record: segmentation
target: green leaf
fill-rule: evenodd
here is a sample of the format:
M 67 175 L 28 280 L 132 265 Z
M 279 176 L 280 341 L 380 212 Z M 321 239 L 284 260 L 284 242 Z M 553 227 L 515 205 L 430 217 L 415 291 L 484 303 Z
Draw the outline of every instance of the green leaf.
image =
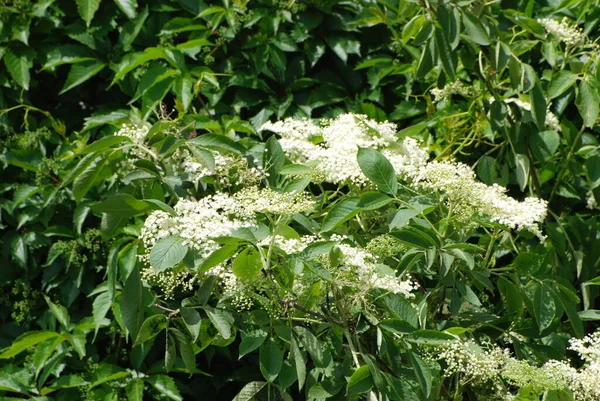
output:
M 228 260 L 237 253 L 238 245 L 225 245 L 218 249 L 211 254 L 205 259 L 203 260 L 198 269 L 199 273 L 208 271 L 209 269 L 222 263 Z
M 136 379 L 130 380 L 127 384 L 125 389 L 127 398 L 127 401 L 143 401 L 144 383 L 142 379 Z
M 371 390 L 374 384 L 368 365 L 363 365 L 356 369 L 353 373 L 348 380 L 347 387 L 347 394 L 359 394 L 367 392 Z
M 180 356 L 181 356 L 188 371 L 191 375 L 196 369 L 196 361 L 195 354 L 193 348 L 192 343 L 187 336 L 180 331 L 176 329 L 169 329 L 170 332 L 174 334 L 174 337 L 176 341 Z
M 456 54 L 451 48 L 447 38 L 444 32 L 440 29 L 437 26 L 434 31 L 434 37 L 433 37 L 437 55 L 442 68 L 450 80 L 454 80 L 456 73 Z
M 326 215 L 322 225 L 321 232 L 325 232 L 330 231 L 341 224 L 350 219 L 360 212 L 360 208 L 357 206 L 359 199 L 357 198 L 345 198 L 335 205 Z
M 92 77 L 97 74 L 106 67 L 106 63 L 99 60 L 89 60 L 87 61 L 82 61 L 81 63 L 73 64 L 70 70 L 65 83 L 63 87 L 59 93 L 59 95 L 64 93 L 81 84 L 87 81 Z
M 44 298 L 49 307 L 50 311 L 54 316 L 61 326 L 66 330 L 70 330 L 70 318 L 69 314 L 67 310 L 64 306 L 55 304 L 44 294 Z
M 441 345 L 446 344 L 457 340 L 457 338 L 450 334 L 433 330 L 422 329 L 424 330 L 417 330 L 407 336 L 407 339 L 411 342 L 421 345 Z
M 172 400 L 177 401 L 183 401 L 183 398 L 180 393 L 174 381 L 171 377 L 164 375 L 150 375 L 152 376 L 147 376 L 143 379 L 160 393 Z
M 106 315 L 110 309 L 112 302 L 109 296 L 109 292 L 103 292 L 97 296 L 93 303 L 92 308 L 92 315 L 94 320 L 95 328 L 94 338 L 96 337 L 98 330 L 102 324 Z
M 468 11 L 463 11 L 463 23 L 465 27 L 468 38 L 479 45 L 486 46 L 491 44 L 490 38 L 488 34 L 480 20 Z
M 317 367 L 324 367 L 329 363 L 324 363 L 331 359 L 331 357 L 326 357 L 325 353 L 323 349 L 322 345 L 313 333 L 304 327 L 299 326 L 295 326 L 293 331 L 297 334 L 301 344 L 303 345 L 310 355 L 313 361 Z
M 84 155 L 101 151 L 111 148 L 114 146 L 123 142 L 131 142 L 130 138 L 124 136 L 110 135 L 99 139 L 84 148 L 79 154 Z
M 131 338 L 136 339 L 140 328 L 144 320 L 143 305 L 143 290 L 142 283 L 138 267 L 136 266 L 131 272 L 126 280 L 125 285 L 119 299 L 121 316 L 125 326 L 127 329 Z
M 233 318 L 223 310 L 205 306 L 204 309 L 211 322 L 225 340 L 229 339 L 232 335 L 231 330 L 231 326 L 233 322 Z
M 4 57 L 4 62 L 9 73 L 16 83 L 24 89 L 29 91 L 30 75 L 29 69 L 33 66 L 33 57 L 32 52 L 18 49 L 7 48 Z
M 538 284 L 535 290 L 533 303 L 534 315 L 538 324 L 540 333 L 551 325 L 556 313 L 556 306 L 550 287 L 543 282 Z
M 529 140 L 529 147 L 534 157 L 541 162 L 545 162 L 555 154 L 560 144 L 560 136 L 556 131 L 550 130 L 549 131 L 535 132 L 530 135 Z
M 578 88 L 576 100 L 576 105 L 586 127 L 594 127 L 600 111 L 600 95 L 597 84 L 591 79 L 581 81 Z
M 188 110 L 191 104 L 192 100 L 192 89 L 194 82 L 194 80 L 190 74 L 186 74 L 179 77 L 175 80 L 173 87 L 175 93 L 177 97 L 182 103 L 184 112 Z
M 153 338 L 168 327 L 168 319 L 166 315 L 161 314 L 157 314 L 147 318 L 143 323 L 139 331 L 136 339 L 133 346 L 139 345 Z
M 182 307 L 180 309 L 180 313 L 187 329 L 191 336 L 192 341 L 195 342 L 199 336 L 201 324 L 201 318 L 199 312 L 192 308 Z
M 568 89 L 576 83 L 578 77 L 570 71 L 566 70 L 561 70 L 553 76 L 551 81 L 547 89 L 548 98 L 553 99 L 561 95 Z
M 104 166 L 107 162 L 107 158 L 102 158 L 98 157 L 88 167 L 77 176 L 73 182 L 73 195 L 78 204 L 87 193 L 94 185 Z
M 379 322 L 378 327 L 393 333 L 402 335 L 411 333 L 415 331 L 415 328 L 409 323 L 401 319 L 393 318 L 388 319 L 384 319 Z
M 556 292 L 552 287 L 548 287 L 553 291 L 566 313 L 574 333 L 577 338 L 581 338 L 585 335 L 584 328 L 582 321 L 576 310 L 576 303 L 566 294 L 560 289 Z
M 119 63 L 113 67 L 111 66 L 116 72 L 112 82 L 111 81 L 111 86 L 121 79 L 128 73 L 146 62 L 157 59 L 166 58 L 162 48 L 154 47 L 150 48 L 146 48 L 143 52 L 127 53 Z
M 425 396 L 425 398 L 429 398 L 432 388 L 432 383 L 433 379 L 432 374 L 429 368 L 425 362 L 415 354 L 409 350 L 408 354 L 409 360 L 411 364 L 419 382 L 421 390 Z
M 178 215 L 177 214 L 173 208 L 163 202 L 156 199 L 143 199 L 143 201 L 147 203 L 151 210 L 160 210 L 165 212 L 174 217 Z
M 150 253 L 149 258 L 150 265 L 153 267 L 156 272 L 160 272 L 176 265 L 183 260 L 189 248 L 183 245 L 183 238 L 173 236 L 160 239 L 153 247 Z
M 373 149 L 367 148 L 359 148 L 357 155 L 358 163 L 362 171 L 369 180 L 376 184 L 379 190 L 386 193 L 394 195 L 396 194 L 398 186 L 396 173 L 390 162 L 379 152 Z
M 305 355 L 301 352 L 299 348 L 296 340 L 294 336 L 292 336 L 290 341 L 291 355 L 293 357 L 294 363 L 296 369 L 296 373 L 298 380 L 298 389 L 301 391 L 305 383 L 306 377 L 306 363 L 307 363 Z
M 375 210 L 380 208 L 388 204 L 394 200 L 386 195 L 376 192 L 368 192 L 361 194 L 357 207 L 363 210 Z
M 254 381 L 246 384 L 241 390 L 234 398 L 233 401 L 250 401 L 254 400 L 254 396 L 264 388 L 267 382 Z
M 135 18 L 137 14 L 136 15 L 137 1 L 135 0 L 114 0 L 116 4 L 119 8 L 127 17 L 131 19 Z
M 204 134 L 188 141 L 187 143 L 218 151 L 228 153 L 243 154 L 247 153 L 244 147 L 231 139 L 223 135 L 215 134 Z
M 262 264 L 259 252 L 253 247 L 248 247 L 237 255 L 232 264 L 232 271 L 236 277 L 246 280 L 252 280 L 262 271 Z
M 268 172 L 269 176 L 268 178 L 271 185 L 276 185 L 278 175 L 285 162 L 285 155 L 282 148 L 280 144 L 277 140 L 275 136 L 271 136 L 265 143 L 265 149 L 263 161 L 263 167 L 264 171 Z
M 537 127 L 540 131 L 544 130 L 546 117 L 547 103 L 542 90 L 541 83 L 537 79 L 530 92 L 531 108 L 531 112 L 535 123 Z
M 498 288 L 500 292 L 502 300 L 506 309 L 509 314 L 515 314 L 519 315 L 523 309 L 523 300 L 521 294 L 516 286 L 510 281 L 506 279 L 501 277 L 498 281 Z
M 14 340 L 9 348 L 0 354 L 0 359 L 7 359 L 12 357 L 31 347 L 49 339 L 61 336 L 57 333 L 52 331 L 36 331 L 26 333 L 20 336 Z
M 529 178 L 530 166 L 530 162 L 527 156 L 522 154 L 514 154 L 515 159 L 516 171 L 516 178 L 518 184 L 522 192 L 526 188 Z
M 255 330 L 245 334 L 239 346 L 239 355 L 238 359 L 240 359 L 244 356 L 253 351 L 259 348 L 264 342 L 267 337 L 267 332 L 263 330 Z
M 94 15 L 98 9 L 100 5 L 101 0 L 76 0 L 77 7 L 80 17 L 85 21 L 87 26 L 89 27 Z
M 135 198 L 131 195 L 123 193 L 110 196 L 110 197 L 105 200 L 91 205 L 91 208 L 94 212 L 101 213 L 111 214 L 123 217 L 131 217 L 143 214 L 148 210 L 148 205 L 144 202 Z
M 281 370 L 283 362 L 283 355 L 276 343 L 272 338 L 267 343 L 262 345 L 259 350 L 259 363 L 261 372 L 266 380 L 271 383 L 277 378 Z

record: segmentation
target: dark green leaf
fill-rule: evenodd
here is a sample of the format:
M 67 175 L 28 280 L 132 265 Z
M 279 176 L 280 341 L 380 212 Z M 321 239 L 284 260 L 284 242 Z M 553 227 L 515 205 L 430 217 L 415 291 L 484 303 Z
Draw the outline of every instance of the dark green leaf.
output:
M 360 208 L 357 206 L 358 202 L 358 198 L 345 198 L 334 206 L 327 214 L 324 220 L 322 225 L 321 232 L 325 232 L 330 231 L 341 224 L 350 219 L 360 212 Z
M 65 83 L 59 94 L 62 94 L 83 83 L 87 81 L 92 77 L 97 74 L 106 67 L 105 63 L 99 60 L 91 60 L 85 61 L 72 65 L 70 71 L 68 75 Z
M 254 400 L 254 396 L 260 392 L 267 384 L 267 382 L 252 381 L 246 384 L 238 394 L 234 397 L 233 401 L 249 401 Z
M 144 380 L 157 390 L 157 391 L 165 396 L 170 399 L 176 401 L 184 401 L 174 381 L 171 377 L 164 375 L 151 375 L 145 377 Z
M 148 205 L 144 202 L 135 198 L 129 194 L 121 193 L 122 194 L 113 195 L 103 201 L 94 204 L 90 207 L 94 212 L 112 214 L 124 217 L 131 217 L 145 213 L 148 209 Z
M 264 342 L 267 337 L 267 332 L 263 330 L 255 330 L 245 334 L 239 346 L 239 359 L 260 347 Z
M 277 377 L 281 370 L 283 362 L 283 355 L 276 343 L 273 339 L 269 339 L 269 341 L 261 346 L 260 345 L 259 353 L 260 369 L 263 376 L 267 381 L 272 383 Z
M 183 307 L 179 309 L 186 328 L 187 328 L 193 342 L 197 340 L 200 331 L 201 323 L 201 318 L 199 312 L 192 308 Z
M 143 323 L 139 331 L 136 339 L 133 346 L 139 345 L 153 338 L 168 327 L 168 319 L 165 315 L 161 314 L 157 314 L 147 318 Z
M 594 127 L 600 111 L 600 95 L 597 84 L 590 79 L 588 80 L 582 80 L 579 85 L 577 93 L 576 104 L 585 126 L 590 127 Z
M 87 26 L 89 26 L 94 16 L 100 5 L 100 0 L 76 0 L 77 7 L 80 17 L 85 21 Z

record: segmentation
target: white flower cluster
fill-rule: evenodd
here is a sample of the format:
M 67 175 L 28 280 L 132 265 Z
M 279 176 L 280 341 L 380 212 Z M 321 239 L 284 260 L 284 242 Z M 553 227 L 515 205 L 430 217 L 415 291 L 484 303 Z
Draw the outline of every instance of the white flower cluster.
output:
M 600 208 L 599 207 L 599 206 L 592 191 L 591 190 L 586 193 L 586 207 L 591 210 Z
M 538 19 L 538 22 L 543 25 L 546 31 L 557 39 L 568 45 L 573 46 L 581 43 L 585 40 L 585 36 L 581 28 L 571 25 L 568 19 L 566 17 L 559 21 L 549 18 Z
M 506 188 L 496 184 L 489 186 L 476 180 L 474 171 L 467 165 L 460 163 L 433 161 L 420 170 L 417 176 L 413 178 L 417 185 L 432 190 L 442 192 L 448 199 L 456 214 L 466 222 L 475 215 L 506 226 L 512 229 L 520 230 L 525 229 L 543 239 L 543 236 L 538 225 L 545 219 L 547 212 L 547 202 L 542 199 L 531 197 L 526 198 L 522 203 L 505 194 Z
M 235 194 L 234 197 L 242 206 L 245 213 L 249 215 L 256 213 L 272 214 L 285 216 L 289 216 L 309 210 L 314 207 L 314 203 L 305 192 L 295 192 L 287 193 L 277 192 L 270 188 L 247 187 Z
M 547 109 L 545 119 L 545 125 L 555 131 L 560 132 L 562 128 L 561 129 L 560 122 L 557 116 L 549 110 Z M 531 105 L 530 103 L 517 98 L 509 98 L 504 100 L 505 103 L 511 103 L 515 104 L 519 107 L 527 111 L 531 111 Z M 509 108 L 509 114 L 513 115 L 512 114 Z
M 175 292 L 178 288 L 187 291 L 192 291 L 194 281 L 191 277 L 191 275 L 187 270 L 179 271 L 174 271 L 173 269 L 157 272 L 152 268 L 147 267 L 142 269 L 141 270 L 141 278 L 150 285 L 154 287 L 158 287 L 162 292 L 164 298 L 168 300 L 175 298 Z
M 146 126 L 135 126 L 131 125 L 123 124 L 121 128 L 115 134 L 115 136 L 124 136 L 130 139 L 134 146 L 129 150 L 130 154 L 138 158 L 143 158 L 147 156 L 139 147 L 143 145 L 150 128 Z
M 319 169 L 323 171 L 326 181 L 336 184 L 351 183 L 358 185 L 365 185 L 368 181 L 362 172 L 357 162 L 357 154 L 359 147 L 380 149 L 386 148 L 388 152 L 396 155 L 396 162 L 400 165 L 411 165 L 417 161 L 424 163 L 427 159 L 427 152 L 415 145 L 414 141 L 406 141 L 407 145 L 397 144 L 396 129 L 395 125 L 390 123 L 379 123 L 364 116 L 347 113 L 332 120 L 323 120 L 321 126 L 315 124 L 309 120 L 295 120 L 290 118 L 283 121 L 263 125 L 262 130 L 270 130 L 280 135 L 279 141 L 285 153 L 293 162 L 302 163 L 309 161 L 317 162 Z
M 444 372 L 446 377 L 456 374 L 461 375 L 463 385 L 467 384 L 480 385 L 484 384 L 493 386 L 499 391 L 503 388 L 501 381 L 505 381 L 509 384 L 518 388 L 526 387 L 539 394 L 549 390 L 558 390 L 567 389 L 571 391 L 575 401 L 595 401 L 600 400 L 600 331 L 580 339 L 571 339 L 569 348 L 579 354 L 580 359 L 586 363 L 580 370 L 571 367 L 567 361 L 550 360 L 539 367 L 534 366 L 525 361 L 517 360 L 511 356 L 509 350 L 490 345 L 482 347 L 471 341 L 458 341 L 437 347 L 434 352 L 429 354 L 430 358 L 437 360 L 443 360 L 447 366 Z
M 514 229 L 525 229 L 543 238 L 538 224 L 544 220 L 547 212 L 547 203 L 543 200 L 532 197 L 520 202 L 506 195 L 506 189 L 498 185 L 488 186 L 477 181 L 471 168 L 461 163 L 449 162 L 428 162 L 428 154 L 415 139 L 406 138 L 400 143 L 396 142 L 396 131 L 392 124 L 387 123 L 381 124 L 359 115 L 345 114 L 334 120 L 327 120 L 324 126 L 319 126 L 307 120 L 298 120 L 288 119 L 275 123 L 266 123 L 263 128 L 279 133 L 281 146 L 293 162 L 317 162 L 319 168 L 323 170 L 327 181 L 338 184 L 350 182 L 363 187 L 367 181 L 357 162 L 358 147 L 369 147 L 378 149 L 390 162 L 399 176 L 414 183 L 419 187 L 443 193 L 453 203 L 454 211 L 466 221 L 474 214 Z M 520 102 L 517 98 L 510 101 Z
M 226 236 L 236 229 L 256 225 L 255 219 L 247 214 L 239 201 L 224 192 L 202 198 L 200 201 L 181 200 L 174 206 L 177 216 L 172 216 L 163 211 L 155 211 L 149 215 L 144 224 L 140 236 L 148 252 L 159 239 L 170 236 L 178 236 L 184 239 L 183 244 L 191 247 L 200 252 L 201 256 L 205 257 L 218 248 L 218 244 L 212 239 L 221 236 Z
M 400 294 L 409 299 L 414 298 L 413 292 L 416 288 L 415 284 L 409 280 L 402 280 L 396 277 L 392 272 L 386 273 L 382 266 L 378 265 L 376 261 L 375 256 L 364 250 L 345 244 L 339 244 L 338 249 L 343 253 L 343 262 L 335 270 L 338 281 L 363 290 L 367 290 L 376 288 L 385 290 L 396 294 Z
M 273 240 L 273 244 L 273 245 L 279 248 L 289 255 L 301 252 L 309 245 L 319 240 L 319 237 L 315 235 L 308 235 L 302 236 L 298 238 L 287 238 L 280 235 L 276 235 L 274 241 L 271 235 L 267 237 L 258 244 L 260 246 L 265 247 L 270 245 Z
M 443 89 L 435 88 L 429 90 L 434 97 L 434 104 L 445 100 L 452 95 L 456 94 L 461 96 L 467 98 L 473 97 L 476 93 L 474 89 L 470 86 L 465 85 L 462 81 L 456 81 L 446 84 Z

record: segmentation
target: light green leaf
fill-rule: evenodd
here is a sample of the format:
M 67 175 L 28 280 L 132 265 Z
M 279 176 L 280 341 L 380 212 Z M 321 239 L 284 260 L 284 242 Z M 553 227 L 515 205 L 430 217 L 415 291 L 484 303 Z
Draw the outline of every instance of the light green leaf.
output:
M 591 79 L 581 81 L 579 85 L 576 100 L 576 105 L 583 120 L 585 126 L 590 127 L 594 127 L 600 111 L 600 95 L 598 87 L 593 80 Z
M 252 247 L 248 247 L 237 255 L 232 264 L 232 271 L 237 277 L 246 280 L 251 280 L 257 276 L 262 269 L 262 264 L 260 255 L 258 251 Z
M 322 225 L 321 232 L 325 232 L 330 231 L 339 225 L 343 223 L 353 217 L 360 212 L 360 208 L 357 206 L 359 199 L 357 198 L 345 198 L 335 205 L 327 214 L 324 220 Z
M 7 48 L 4 57 L 4 62 L 9 73 L 16 83 L 24 89 L 29 91 L 30 75 L 29 69 L 33 66 L 33 55 L 31 51 L 27 51 L 20 49 L 15 49 Z
M 374 384 L 371 374 L 369 370 L 368 365 L 363 365 L 356 369 L 353 373 L 348 380 L 347 387 L 347 394 L 358 394 L 367 392 L 371 390 Z
M 424 361 L 415 354 L 409 350 L 408 354 L 411 364 L 419 382 L 421 390 L 425 396 L 425 398 L 429 398 L 430 394 L 431 394 L 433 377 L 429 368 Z
M 131 19 L 135 18 L 137 14 L 136 15 L 137 1 L 135 0 L 115 0 L 116 4 L 119 8 L 127 17 Z
M 422 345 L 441 345 L 446 344 L 450 342 L 456 341 L 456 337 L 450 334 L 433 330 L 422 329 L 424 330 L 417 330 L 407 336 L 407 339 L 411 342 Z
M 192 100 L 192 89 L 194 81 L 191 75 L 186 74 L 177 78 L 174 83 L 173 88 L 177 97 L 182 103 L 184 111 L 187 111 L 191 104 Z
M 95 328 L 94 338 L 96 337 L 98 330 L 102 324 L 106 315 L 112 304 L 112 301 L 109 296 L 109 292 L 103 292 L 97 296 L 93 303 L 92 308 L 92 315 L 94 320 Z
M 91 60 L 87 61 L 82 61 L 81 63 L 73 64 L 68 75 L 65 83 L 59 94 L 62 94 L 81 84 L 85 82 L 98 73 L 106 67 L 106 63 L 98 60 Z
M 124 217 L 131 217 L 145 213 L 148 209 L 148 205 L 144 202 L 135 198 L 131 195 L 123 193 L 110 196 L 110 197 L 105 200 L 91 205 L 91 208 L 94 212 L 112 214 Z
M 236 142 L 227 137 L 223 135 L 213 134 L 205 134 L 197 137 L 188 141 L 187 143 L 222 152 L 239 154 L 243 154 L 246 152 L 245 148 Z
M 142 379 L 133 379 L 127 383 L 126 390 L 127 401 L 143 401 L 144 384 Z
M 150 252 L 149 259 L 150 264 L 157 273 L 176 265 L 182 261 L 188 251 L 187 247 L 183 245 L 183 238 L 173 236 L 159 239 Z
M 234 397 L 233 401 L 249 401 L 253 400 L 255 395 L 263 389 L 268 382 L 253 381 L 255 382 L 250 382 L 246 384 L 238 394 Z
M 171 377 L 164 375 L 150 375 L 152 376 L 147 376 L 143 379 L 159 392 L 170 399 L 176 401 L 183 401 L 183 398 L 180 393 L 174 381 Z
M 367 148 L 359 148 L 357 155 L 358 163 L 362 171 L 369 180 L 376 184 L 379 190 L 386 193 L 394 195 L 396 194 L 398 186 L 396 173 L 390 162 L 379 152 L 373 149 Z
M 29 332 L 24 334 L 20 336 L 12 342 L 11 346 L 6 350 L 0 354 L 0 359 L 7 359 L 12 357 L 31 347 L 49 339 L 61 336 L 57 333 L 52 331 L 38 331 L 34 332 Z
M 567 70 L 561 70 L 553 76 L 551 81 L 547 89 L 548 97 L 549 99 L 553 99 L 561 95 L 568 89 L 576 83 L 578 76 Z
M 114 67 L 115 73 L 111 86 L 118 81 L 128 73 L 143 64 L 151 60 L 166 58 L 162 48 L 154 47 L 150 48 L 146 48 L 143 52 L 129 53 Z
M 88 28 L 94 16 L 100 5 L 101 0 L 76 0 L 77 7 L 80 17 L 85 21 Z
M 394 200 L 386 195 L 376 192 L 366 192 L 361 194 L 360 198 L 358 202 L 357 207 L 363 210 L 375 210 L 380 208 L 388 204 Z
M 551 325 L 556 313 L 556 306 L 551 290 L 547 284 L 542 282 L 543 283 L 538 284 L 534 294 L 534 300 L 533 304 L 534 310 L 534 315 L 538 324 L 540 333 Z
M 233 318 L 229 314 L 222 310 L 206 306 L 204 309 L 213 325 L 219 332 L 224 339 L 228 339 L 232 336 L 231 330 L 231 326 L 233 322 Z

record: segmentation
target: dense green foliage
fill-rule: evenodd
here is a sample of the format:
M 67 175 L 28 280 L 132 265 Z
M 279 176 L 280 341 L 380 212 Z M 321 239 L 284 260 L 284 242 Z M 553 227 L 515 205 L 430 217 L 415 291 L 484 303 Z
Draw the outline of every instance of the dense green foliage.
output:
M 444 375 L 449 363 L 433 356 L 440 346 L 457 341 L 499 345 L 533 366 L 573 357 L 568 339 L 581 338 L 597 328 L 600 242 L 597 218 L 600 199 L 600 156 L 598 120 L 600 109 L 599 7 L 596 1 L 478 1 L 302 0 L 144 1 L 129 0 L 19 1 L 0 2 L 0 221 L 0 399 L 85 400 L 215 400 L 288 399 L 493 400 L 510 391 L 520 400 L 587 400 L 565 388 L 543 388 L 502 379 L 500 389 L 455 373 Z M 289 155 L 284 133 L 263 124 L 287 118 L 333 118 L 349 112 L 398 125 L 398 139 L 417 138 L 440 163 L 452 157 L 473 167 L 480 182 L 505 186 L 513 198 L 537 197 L 548 201 L 548 216 L 540 228 L 546 239 L 465 207 L 470 202 L 396 172 L 384 145 L 360 148 L 355 161 L 370 184 L 322 178 L 309 161 Z M 219 192 L 241 197 L 251 180 L 297 206 L 307 199 L 288 197 L 303 190 L 313 203 L 293 214 L 255 209 L 253 226 L 220 236 L 205 255 L 179 231 L 152 241 L 144 234 L 146 219 L 159 211 L 175 220 L 182 213 L 178 201 L 200 201 Z M 350 249 L 366 249 L 378 258 L 382 277 L 412 279 L 412 295 L 364 287 L 340 272 Z M 225 265 L 236 279 L 250 284 L 238 298 L 210 270 Z M 275 233 L 291 241 L 310 235 L 320 239 L 295 253 L 274 242 Z M 199 178 L 182 164 L 188 156 L 211 172 Z M 570 20 L 565 36 L 549 31 L 547 17 L 557 22 Z M 377 132 L 363 116 L 356 123 L 376 138 Z M 312 145 L 326 146 L 327 138 L 316 135 Z

